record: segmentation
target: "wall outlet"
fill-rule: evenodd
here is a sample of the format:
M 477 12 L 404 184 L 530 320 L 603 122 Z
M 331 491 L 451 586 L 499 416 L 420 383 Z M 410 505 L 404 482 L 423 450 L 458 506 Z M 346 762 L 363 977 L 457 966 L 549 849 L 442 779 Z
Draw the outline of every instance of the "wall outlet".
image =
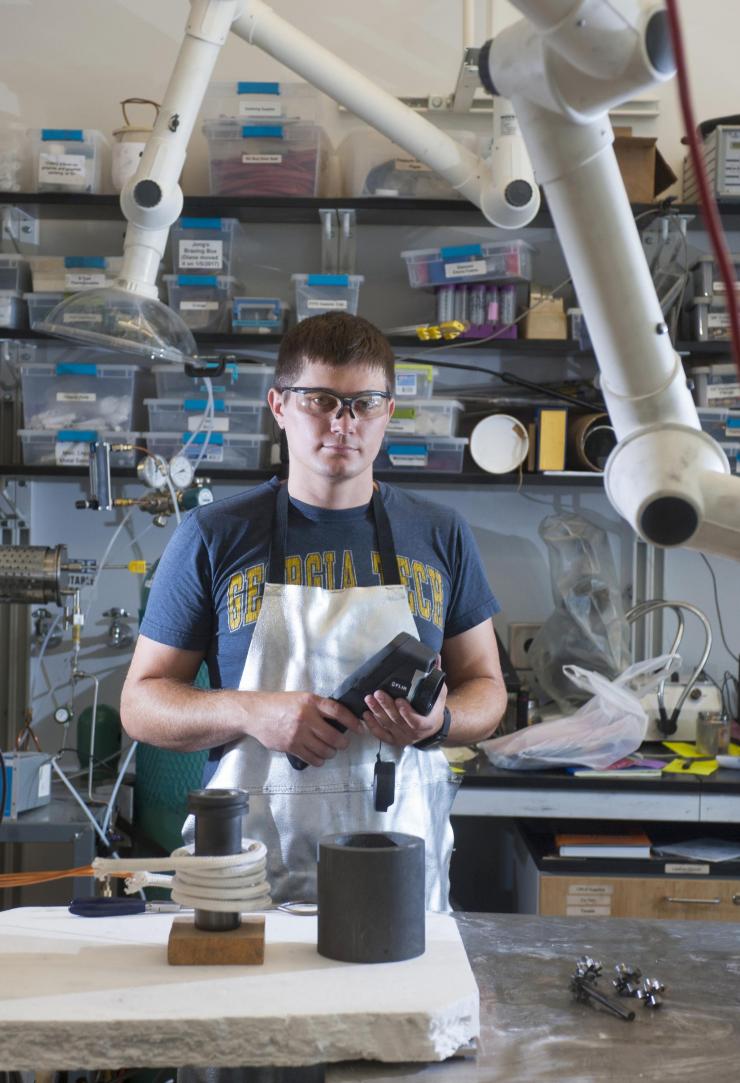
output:
M 516 670 L 527 670 L 532 668 L 528 655 L 534 637 L 542 626 L 542 622 L 536 623 L 515 622 L 508 625 L 508 651 L 511 662 Z

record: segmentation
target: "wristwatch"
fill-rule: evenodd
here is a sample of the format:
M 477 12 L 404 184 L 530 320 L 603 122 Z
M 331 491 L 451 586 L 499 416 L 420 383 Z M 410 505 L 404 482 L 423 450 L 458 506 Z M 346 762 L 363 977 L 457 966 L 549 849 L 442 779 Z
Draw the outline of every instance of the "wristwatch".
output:
M 436 732 L 425 738 L 419 741 L 414 743 L 414 747 L 421 750 L 429 750 L 437 747 L 443 744 L 448 737 L 452 722 L 452 717 L 449 709 L 445 706 L 444 710 L 442 726 Z

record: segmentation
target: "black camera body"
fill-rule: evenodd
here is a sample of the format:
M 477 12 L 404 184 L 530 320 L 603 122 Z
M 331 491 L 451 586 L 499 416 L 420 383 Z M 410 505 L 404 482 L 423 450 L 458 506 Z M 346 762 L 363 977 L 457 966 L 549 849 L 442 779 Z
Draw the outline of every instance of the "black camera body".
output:
M 347 677 L 330 697 L 340 702 L 360 719 L 366 710 L 365 697 L 379 690 L 394 698 L 406 698 L 416 713 L 426 716 L 432 711 L 447 675 L 436 666 L 436 652 L 408 633 L 400 633 Z M 294 768 L 301 770 L 307 766 L 305 762 L 289 753 L 288 758 Z M 342 733 L 347 728 L 332 720 L 327 720 Z

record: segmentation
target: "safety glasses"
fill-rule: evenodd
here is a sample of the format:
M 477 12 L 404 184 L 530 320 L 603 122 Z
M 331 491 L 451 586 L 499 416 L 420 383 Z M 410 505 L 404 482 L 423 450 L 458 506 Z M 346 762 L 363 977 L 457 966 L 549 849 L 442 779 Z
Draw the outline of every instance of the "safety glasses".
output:
M 284 392 L 295 392 L 298 407 L 308 413 L 316 416 L 333 415 L 336 419 L 340 419 L 346 407 L 352 419 L 371 419 L 383 416 L 387 411 L 391 394 L 386 391 L 366 390 L 351 396 L 342 396 L 330 389 L 319 387 L 310 387 L 291 386 L 278 389 Z

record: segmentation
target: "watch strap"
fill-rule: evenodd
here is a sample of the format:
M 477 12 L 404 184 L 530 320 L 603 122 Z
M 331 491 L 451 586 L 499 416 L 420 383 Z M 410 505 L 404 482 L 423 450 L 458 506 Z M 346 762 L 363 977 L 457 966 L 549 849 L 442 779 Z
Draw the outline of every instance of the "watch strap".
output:
M 414 747 L 420 750 L 427 750 L 435 748 L 443 744 L 448 737 L 452 722 L 452 717 L 449 709 L 445 706 L 443 714 L 443 721 L 439 730 L 427 737 L 419 741 L 414 743 Z

